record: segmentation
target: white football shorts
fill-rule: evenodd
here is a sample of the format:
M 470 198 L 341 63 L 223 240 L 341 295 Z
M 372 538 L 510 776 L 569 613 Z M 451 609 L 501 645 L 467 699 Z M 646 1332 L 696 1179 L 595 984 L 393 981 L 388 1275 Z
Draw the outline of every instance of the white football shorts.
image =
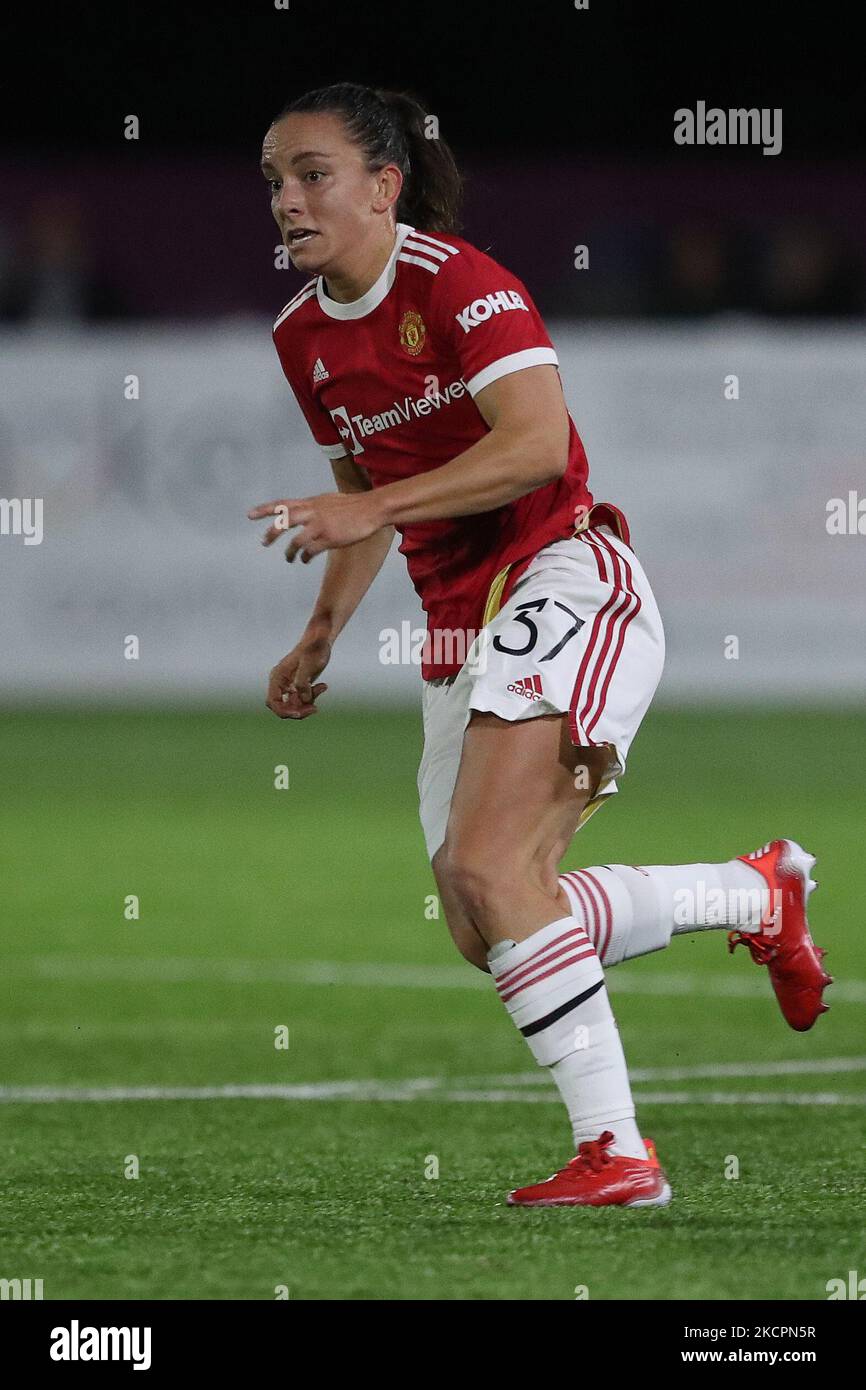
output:
M 656 691 L 663 669 L 665 649 L 663 624 L 649 582 L 633 550 L 603 523 L 545 547 L 534 556 L 508 600 L 480 632 L 452 684 L 424 682 L 422 701 L 424 745 L 418 776 L 421 821 L 430 860 L 443 843 L 460 762 L 464 732 L 473 710 L 492 712 L 510 722 L 555 713 L 568 715 L 572 742 L 579 746 L 610 745 L 611 759 L 596 794 L 583 811 L 580 827 L 603 801 L 618 790 L 616 779 L 624 774 L 629 748 Z

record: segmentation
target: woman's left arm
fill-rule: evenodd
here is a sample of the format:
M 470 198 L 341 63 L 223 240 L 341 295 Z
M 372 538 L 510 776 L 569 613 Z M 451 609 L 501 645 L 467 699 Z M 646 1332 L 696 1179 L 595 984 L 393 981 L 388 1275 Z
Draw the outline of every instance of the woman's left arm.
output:
M 397 526 L 491 511 L 561 477 L 567 469 L 570 426 L 557 367 L 544 363 L 502 377 L 482 389 L 474 399 L 490 431 L 456 458 L 436 468 L 359 494 L 324 494 L 306 498 L 284 499 L 259 506 L 250 513 L 251 518 L 278 517 L 265 536 L 273 540 L 275 531 L 294 530 L 285 555 L 291 562 L 298 554 L 306 564 L 315 554 L 359 542 L 385 526 Z
M 474 401 L 491 431 L 457 457 L 435 469 L 377 488 L 376 500 L 382 509 L 382 524 L 405 524 L 490 511 L 563 476 L 568 462 L 569 422 L 557 367 L 538 364 L 500 378 L 480 391 Z

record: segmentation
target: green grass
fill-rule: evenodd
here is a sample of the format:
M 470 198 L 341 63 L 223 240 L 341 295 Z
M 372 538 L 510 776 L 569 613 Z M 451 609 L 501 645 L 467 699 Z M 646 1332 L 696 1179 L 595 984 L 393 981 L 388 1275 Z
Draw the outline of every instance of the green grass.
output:
M 0 1022 L 4 1086 L 179 1086 L 441 1078 L 443 1092 L 405 1100 L 172 1100 L 0 1105 L 0 1277 L 44 1278 L 46 1298 L 271 1298 L 282 1283 L 294 1298 L 569 1298 L 584 1283 L 593 1298 L 823 1299 L 827 1279 L 866 1269 L 866 1241 L 854 1216 L 864 1200 L 864 1072 L 636 1082 L 640 1124 L 655 1138 L 676 1194 L 667 1211 L 515 1212 L 503 1206 L 508 1187 L 545 1176 L 571 1152 L 566 1119 L 557 1103 L 456 1102 L 454 1090 L 500 1088 L 504 1074 L 529 1073 L 532 1095 L 541 1076 L 485 981 L 455 955 L 444 924 L 425 915 L 433 884 L 417 819 L 414 777 L 421 746 L 418 715 L 332 707 L 299 727 L 249 712 L 6 711 L 0 755 L 4 1005 Z M 647 716 L 618 797 L 579 834 L 565 864 L 723 859 L 788 833 L 819 855 L 812 927 L 839 982 L 866 982 L 866 934 L 862 933 L 865 718 L 851 713 L 658 711 Z M 615 1010 L 632 1068 L 853 1058 L 866 1052 L 856 987 L 807 1035 L 791 1033 L 746 952 L 727 957 L 722 933 L 705 933 L 610 972 Z M 305 962 L 416 968 L 433 983 L 309 983 Z M 702 1104 L 711 1091 L 850 1095 L 847 1104 Z M 289 765 L 290 790 L 273 789 L 276 765 Z M 124 900 L 138 895 L 140 920 L 125 920 Z M 640 1100 L 676 1090 L 695 1103 Z M 289 1028 L 289 1049 L 274 1048 L 274 1028 Z M 138 1156 L 140 1177 L 124 1178 L 126 1156 Z M 739 1159 L 739 1180 L 724 1177 L 727 1155 Z M 424 1176 L 432 1154 L 440 1176 Z

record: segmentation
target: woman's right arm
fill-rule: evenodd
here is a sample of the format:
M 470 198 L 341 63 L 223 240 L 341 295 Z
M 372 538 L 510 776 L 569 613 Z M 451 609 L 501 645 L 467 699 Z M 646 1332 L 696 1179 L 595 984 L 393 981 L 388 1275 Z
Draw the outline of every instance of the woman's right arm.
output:
M 394 536 L 394 526 L 386 526 L 365 540 L 349 546 L 328 551 L 323 579 L 313 611 L 297 644 L 270 672 L 266 705 L 281 718 L 304 718 L 316 712 L 315 700 L 329 688 L 316 680 L 329 661 L 333 643 L 359 605 L 385 560 Z M 331 462 L 339 492 L 366 491 L 372 486 L 365 471 L 346 455 Z

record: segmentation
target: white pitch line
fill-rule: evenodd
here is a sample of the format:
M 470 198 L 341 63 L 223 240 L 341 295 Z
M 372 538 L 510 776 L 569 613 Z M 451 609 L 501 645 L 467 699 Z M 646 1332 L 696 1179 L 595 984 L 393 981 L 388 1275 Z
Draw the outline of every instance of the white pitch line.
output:
M 75 1042 L 109 1039 L 139 1041 L 149 1038 L 191 1035 L 197 1041 L 212 1041 L 259 1035 L 269 1032 L 271 1025 L 250 1017 L 238 1019 L 213 1017 L 185 1018 L 155 1016 L 136 1019 L 86 1018 L 82 1021 L 78 1015 L 59 1019 L 26 1019 L 0 1022 L 0 1040 L 6 1045 L 16 1042 L 35 1040 L 62 1040 L 65 1046 Z
M 633 1099 L 642 1104 L 677 1105 L 789 1105 L 800 1106 L 817 1105 L 821 1106 L 836 1105 L 866 1106 L 866 1094 L 850 1094 L 835 1092 L 807 1092 L 799 1093 L 715 1091 L 700 1092 L 636 1091 Z M 435 1099 L 462 1102 L 531 1103 L 545 1102 L 550 1103 L 561 1102 L 557 1094 L 547 1095 L 530 1091 L 497 1090 L 493 1091 L 456 1091 L 434 1097 Z
M 70 1087 L 36 1086 L 0 1087 L 0 1099 L 54 1099 L 72 1093 L 90 1098 L 183 1099 L 339 1099 L 346 1097 L 368 1098 L 387 1093 L 390 1099 L 396 1092 L 420 1095 L 446 1091 L 453 1094 L 485 1093 L 498 1095 L 528 1090 L 548 1091 L 553 1099 L 557 1094 L 544 1067 L 530 1072 L 511 1072 L 469 1076 L 414 1076 L 387 1081 L 381 1079 L 359 1080 L 350 1077 L 341 1081 L 300 1081 L 292 1086 L 272 1081 L 196 1087 Z M 750 1080 L 765 1076 L 825 1076 L 853 1072 L 866 1072 L 866 1056 L 830 1056 L 773 1062 L 710 1062 L 697 1066 L 634 1066 L 627 1074 L 636 1085 L 654 1081 L 687 1081 L 720 1080 L 724 1077 L 743 1077 Z
M 773 998 L 767 975 L 758 971 L 750 975 L 722 974 L 720 969 L 715 974 L 644 973 L 626 974 L 618 967 L 608 967 L 605 973 L 605 980 L 610 992 L 650 996 L 685 996 L 711 998 Z M 829 1004 L 866 1004 L 866 980 L 843 979 L 829 987 L 826 999 Z
M 79 957 L 49 955 L 6 960 L 3 967 L 6 974 L 67 981 L 112 980 L 134 984 L 214 982 L 232 984 L 323 986 L 347 986 L 359 988 L 491 989 L 489 978 L 472 967 L 457 965 L 319 961 L 289 962 L 284 959 L 198 958 Z M 651 996 L 689 996 L 699 998 L 768 998 L 771 994 L 765 974 L 725 973 L 721 958 L 717 973 L 637 972 L 627 973 L 617 966 L 606 971 L 606 981 L 611 992 Z M 841 980 L 829 989 L 828 1003 L 866 1003 L 866 980 Z
M 241 984 L 407 988 L 491 989 L 489 977 L 471 967 L 455 965 L 406 965 L 390 962 L 382 964 L 320 961 L 289 962 L 284 959 L 196 958 L 159 957 L 86 958 L 55 956 L 46 956 L 7 962 L 6 972 L 64 981 L 117 981 L 131 984 L 208 982 Z
M 350 1081 L 291 1085 L 265 1084 L 186 1087 L 150 1086 L 124 1087 L 0 1086 L 0 1103 L 107 1103 L 149 1101 L 191 1101 L 234 1100 L 403 1102 L 425 1099 L 441 1103 L 561 1103 L 554 1087 L 518 1089 L 492 1086 L 469 1088 L 457 1081 L 448 1082 L 438 1078 L 410 1078 L 400 1082 Z M 839 1105 L 866 1106 L 866 1094 L 848 1094 L 837 1092 L 748 1092 L 712 1091 L 648 1091 L 634 1095 L 642 1103 L 666 1105 Z
M 410 1078 L 404 1082 L 344 1081 L 290 1085 L 272 1083 L 213 1086 L 131 1086 L 88 1087 L 42 1086 L 0 1087 L 0 1102 L 64 1103 L 181 1100 L 314 1100 L 321 1101 L 347 1099 L 357 1101 L 380 1100 L 410 1100 L 425 1093 L 438 1092 L 442 1085 L 440 1079 Z
M 866 1072 L 866 1057 L 833 1057 L 814 1059 L 809 1058 L 786 1060 L 748 1062 L 750 1061 L 710 1063 L 686 1067 L 629 1067 L 629 1079 L 635 1083 L 731 1078 L 753 1078 L 777 1076 L 798 1076 Z M 493 1084 L 510 1087 L 551 1085 L 545 1069 L 540 1068 L 536 1071 L 494 1076 L 476 1076 L 458 1079 L 463 1086 L 483 1086 Z M 453 1079 L 442 1084 L 457 1084 L 457 1080 Z
M 866 1057 L 801 1059 L 760 1062 L 726 1062 L 684 1067 L 630 1069 L 630 1077 L 634 1082 L 655 1081 L 673 1081 L 693 1079 L 733 1078 L 737 1077 L 750 1078 L 780 1076 L 797 1076 L 859 1072 L 866 1071 Z
M 866 1093 L 849 1094 L 842 1092 L 805 1092 L 799 1093 L 715 1091 L 699 1092 L 697 1098 L 690 1092 L 637 1091 L 634 1099 L 644 1104 L 685 1105 L 695 1103 L 703 1105 L 781 1105 L 804 1106 L 812 1105 L 831 1106 L 841 1105 L 866 1106 Z

